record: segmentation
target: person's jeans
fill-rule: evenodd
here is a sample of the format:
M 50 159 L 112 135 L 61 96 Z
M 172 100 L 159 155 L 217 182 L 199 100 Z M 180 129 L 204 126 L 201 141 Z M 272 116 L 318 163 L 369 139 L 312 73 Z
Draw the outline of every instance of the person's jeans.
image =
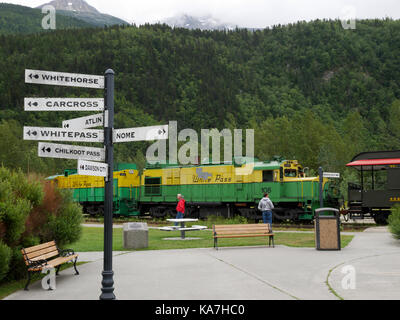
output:
M 272 230 L 272 211 L 268 210 L 269 211 L 263 211 L 262 214 L 264 224 L 270 224 Z
M 182 219 L 184 217 L 184 213 L 182 212 L 177 211 L 176 219 Z M 176 226 L 178 226 L 178 223 L 176 222 L 173 224 Z

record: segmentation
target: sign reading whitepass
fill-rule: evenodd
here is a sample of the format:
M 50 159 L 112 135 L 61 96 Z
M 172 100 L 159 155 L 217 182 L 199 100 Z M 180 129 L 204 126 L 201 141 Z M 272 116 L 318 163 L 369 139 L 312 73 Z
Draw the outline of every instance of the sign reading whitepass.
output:
M 80 129 L 72 130 L 60 128 L 33 127 L 24 127 L 24 140 L 43 141 L 52 141 L 85 142 L 104 142 L 104 131 L 92 129 L 93 130 L 84 129 Z
M 35 70 L 25 69 L 25 81 L 26 83 L 50 85 L 63 86 L 82 87 L 100 89 L 104 89 L 104 76 L 82 74 L 66 73 L 57 72 L 49 71 Z

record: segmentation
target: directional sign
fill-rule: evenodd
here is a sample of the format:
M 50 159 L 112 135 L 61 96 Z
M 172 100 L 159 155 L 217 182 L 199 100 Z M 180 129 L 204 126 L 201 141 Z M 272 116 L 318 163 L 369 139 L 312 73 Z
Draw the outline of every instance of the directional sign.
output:
M 104 142 L 104 130 L 95 130 L 79 129 L 73 130 L 58 128 L 32 127 L 24 127 L 24 140 L 45 141 L 61 141 L 84 142 Z
M 104 111 L 104 98 L 25 98 L 24 103 L 25 111 Z
M 80 146 L 76 146 L 60 144 L 44 143 L 40 142 L 38 146 L 38 153 L 39 157 L 51 158 L 72 159 L 77 159 L 95 161 L 105 161 L 105 152 L 104 148 L 97 148 Z
M 95 114 L 97 115 L 86 116 L 88 117 L 83 117 L 65 121 L 62 122 L 62 127 L 66 129 L 82 129 L 93 128 L 101 126 L 103 126 L 104 121 L 104 117 L 103 114 Z
M 99 176 L 106 177 L 108 172 L 108 164 L 95 162 L 91 162 L 80 160 L 78 160 L 78 175 L 95 176 Z
M 335 173 L 323 172 L 323 177 L 326 178 L 340 178 L 340 173 Z
M 62 86 L 82 87 L 100 89 L 104 89 L 104 76 L 67 73 L 25 69 L 25 83 L 40 84 Z
M 141 141 L 146 141 L 157 140 L 168 139 L 168 124 L 163 126 L 156 126 L 136 128 L 124 129 L 120 129 L 114 130 L 114 137 L 113 139 L 114 143 L 124 142 Z

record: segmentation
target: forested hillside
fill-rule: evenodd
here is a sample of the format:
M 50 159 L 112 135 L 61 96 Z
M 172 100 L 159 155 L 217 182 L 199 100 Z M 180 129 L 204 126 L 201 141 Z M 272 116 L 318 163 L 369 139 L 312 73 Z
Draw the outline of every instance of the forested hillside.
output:
M 224 128 L 254 128 L 256 136 L 256 156 L 264 160 L 276 155 L 299 160 L 305 165 L 315 170 L 321 164 L 328 170 L 343 171 L 345 163 L 361 150 L 400 149 L 400 21 L 386 20 L 358 21 L 356 30 L 344 30 L 339 21 L 324 21 L 304 22 L 257 31 L 240 30 L 230 31 L 209 31 L 173 29 L 165 25 L 130 26 L 101 29 L 58 30 L 54 32 L 37 35 L 0 36 L 0 134 L 1 162 L 8 166 L 49 173 L 60 172 L 64 166 L 76 167 L 76 162 L 37 158 L 37 143 L 22 142 L 22 125 L 61 127 L 62 120 L 85 115 L 73 113 L 31 113 L 23 111 L 23 97 L 101 96 L 103 92 L 84 89 L 31 85 L 24 84 L 24 68 L 67 72 L 101 74 L 109 67 L 116 71 L 116 128 L 152 125 L 177 119 L 179 129 Z M 117 145 L 117 161 L 143 161 L 147 143 Z
M 8 35 L 9 34 L 30 34 L 40 32 L 48 32 L 51 30 L 46 30 L 42 28 L 42 20 L 46 15 L 39 9 L 35 9 L 23 6 L 4 3 L 0 3 L 0 34 Z M 56 16 L 56 29 L 69 29 L 86 27 L 95 27 L 95 25 L 89 23 L 75 18 L 74 17 L 62 15 L 57 13 Z

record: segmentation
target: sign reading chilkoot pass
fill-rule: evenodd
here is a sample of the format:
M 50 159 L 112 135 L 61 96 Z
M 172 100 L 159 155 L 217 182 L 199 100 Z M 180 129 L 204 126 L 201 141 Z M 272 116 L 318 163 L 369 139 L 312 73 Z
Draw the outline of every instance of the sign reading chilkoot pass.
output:
M 38 153 L 39 157 L 53 158 L 70 159 L 78 159 L 94 161 L 105 161 L 105 152 L 104 148 L 96 148 L 92 147 L 76 146 L 60 144 L 44 143 L 40 142 L 38 146 Z
M 91 162 L 80 160 L 78 160 L 78 175 L 97 176 L 99 176 L 106 177 L 108 173 L 108 164 L 96 162 Z
M 104 130 L 91 130 L 81 129 L 73 130 L 58 128 L 32 127 L 24 127 L 24 140 L 31 140 L 38 141 L 36 140 L 49 141 L 61 141 L 84 142 L 104 142 Z
M 62 127 L 66 129 L 80 129 L 93 128 L 101 126 L 103 126 L 104 122 L 104 115 L 102 114 L 94 114 L 96 115 L 92 115 L 84 117 L 68 120 L 62 122 Z
M 114 130 L 114 140 L 113 138 L 114 143 L 124 142 L 141 141 L 146 141 L 159 140 L 168 139 L 168 124 L 163 126 L 156 126 L 136 128 L 124 129 L 118 129 Z
M 50 85 L 63 86 L 82 87 L 100 89 L 104 89 L 104 76 L 90 75 L 82 74 L 66 73 L 47 71 L 35 70 L 25 69 L 25 82 L 35 84 L 43 84 Z
M 25 111 L 104 111 L 104 98 L 24 98 L 24 105 Z

